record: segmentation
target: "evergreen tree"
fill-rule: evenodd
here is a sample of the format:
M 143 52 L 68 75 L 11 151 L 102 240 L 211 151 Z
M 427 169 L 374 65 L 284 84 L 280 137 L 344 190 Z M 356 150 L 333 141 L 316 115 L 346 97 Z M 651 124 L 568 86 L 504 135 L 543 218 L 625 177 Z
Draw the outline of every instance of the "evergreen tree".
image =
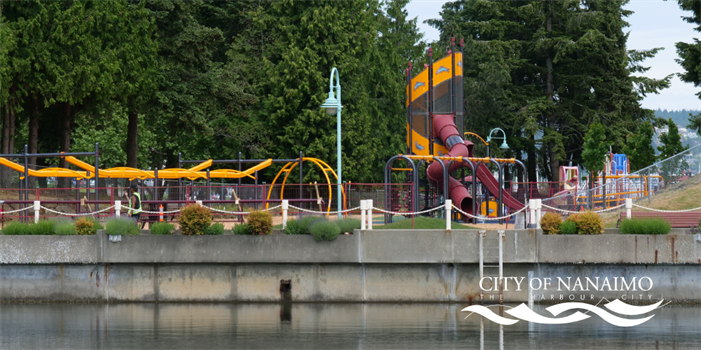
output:
M 642 123 L 636 133 L 629 135 L 626 141 L 626 145 L 623 149 L 623 151 L 627 156 L 630 166 L 630 171 L 633 172 L 644 168 L 653 164 L 656 159 L 655 151 L 652 145 L 652 141 L 654 132 L 651 122 L 647 121 Z
M 299 151 L 333 165 L 336 160 L 336 116 L 329 116 L 319 108 L 328 94 L 330 73 L 333 66 L 338 69 L 343 90 L 342 133 L 342 155 L 345 179 L 356 181 L 380 181 L 384 163 L 392 155 L 402 152 L 405 135 L 405 109 L 401 102 L 405 89 L 402 77 L 406 64 L 416 52 L 413 46 L 420 37 L 413 21 L 407 21 L 403 8 L 405 1 L 392 1 L 387 4 L 388 16 L 377 1 L 361 2 L 317 1 L 313 2 L 277 1 L 250 10 L 251 24 L 243 37 L 237 39 L 230 55 L 252 67 L 248 80 L 260 99 L 251 109 L 251 119 L 253 123 L 261 122 L 270 135 L 270 146 L 266 155 L 284 158 L 297 158 Z
M 585 134 L 582 155 L 583 165 L 589 172 L 589 189 L 591 190 L 596 180 L 596 177 L 604 170 L 606 158 L 606 154 L 610 148 L 610 143 L 606 141 L 606 134 L 604 126 L 596 120 L 590 125 L 588 132 Z
M 652 111 L 643 109 L 639 102 L 644 94 L 654 93 L 667 86 L 669 77 L 658 80 L 636 77 L 632 74 L 648 69 L 639 65 L 643 59 L 653 56 L 656 50 L 627 52 L 626 48 L 627 34 L 622 30 L 628 25 L 624 19 L 632 13 L 622 8 L 628 1 L 504 1 L 475 0 L 466 2 L 458 1 L 445 4 L 439 20 L 429 22 L 441 31 L 441 41 L 452 35 L 468 37 L 468 54 L 465 58 L 466 80 L 465 89 L 467 118 L 466 125 L 475 125 L 478 133 L 480 126 L 487 130 L 501 123 L 509 135 L 515 154 L 528 153 L 529 179 L 535 180 L 537 144 L 541 144 L 539 162 L 547 178 L 557 181 L 560 160 L 568 158 L 581 159 L 583 132 L 596 119 L 601 120 L 609 138 L 618 149 L 623 148 L 626 134 L 636 129 L 640 121 L 652 118 Z
M 678 74 L 682 81 L 692 83 L 697 87 L 701 87 L 701 42 L 698 38 L 694 38 L 692 43 L 676 42 L 677 52 L 680 58 L 675 60 L 684 68 L 685 72 Z M 686 11 L 691 11 L 691 15 L 683 18 L 685 21 L 696 25 L 694 31 L 701 32 L 701 1 L 697 0 L 678 0 L 679 6 Z M 689 127 L 701 134 L 701 113 L 696 114 L 689 114 Z M 696 94 L 701 100 L 701 90 Z
M 689 148 L 682 145 L 681 138 L 676 124 L 670 119 L 668 119 L 667 126 L 667 132 L 662 133 L 659 138 L 661 145 L 656 148 L 661 152 L 658 159 L 663 160 L 661 167 L 662 175 L 666 182 L 668 182 L 676 175 L 680 175 L 682 171 L 686 170 L 688 166 L 683 157 L 679 156 L 674 156 L 688 149 Z

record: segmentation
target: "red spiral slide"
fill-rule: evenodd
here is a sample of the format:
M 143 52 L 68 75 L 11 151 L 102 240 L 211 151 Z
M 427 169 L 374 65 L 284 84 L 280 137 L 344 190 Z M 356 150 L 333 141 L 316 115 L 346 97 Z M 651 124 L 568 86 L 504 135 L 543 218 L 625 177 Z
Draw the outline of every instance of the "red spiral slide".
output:
M 472 143 L 468 141 L 464 141 L 457 128 L 453 120 L 453 114 L 446 115 L 434 115 L 433 122 L 434 137 L 439 137 L 450 152 L 443 156 L 455 157 L 472 157 Z M 458 180 L 451 177 L 449 180 L 449 195 L 454 204 L 467 213 L 472 214 L 472 197 L 465 186 L 461 184 Z M 478 178 L 493 196 L 498 197 L 499 189 L 499 183 L 484 164 L 480 163 L 475 172 Z M 441 186 L 443 181 L 443 167 L 435 161 L 428 166 L 427 175 L 430 181 L 437 186 Z M 502 194 L 503 203 L 513 210 L 518 210 L 523 209 L 524 205 L 504 191 Z M 464 162 L 453 162 L 448 171 L 452 172 L 467 165 Z M 443 161 L 446 165 L 448 161 Z

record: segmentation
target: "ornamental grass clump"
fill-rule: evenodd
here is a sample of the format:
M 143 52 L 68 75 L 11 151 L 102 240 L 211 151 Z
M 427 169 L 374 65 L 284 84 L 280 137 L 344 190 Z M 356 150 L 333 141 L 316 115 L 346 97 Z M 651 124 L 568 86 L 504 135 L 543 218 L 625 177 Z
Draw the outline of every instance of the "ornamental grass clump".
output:
M 234 235 L 250 235 L 252 234 L 248 226 L 248 224 L 244 223 L 233 226 L 235 227 L 232 229 Z
M 251 211 L 247 218 L 247 225 L 252 235 L 267 235 L 272 234 L 273 226 L 272 214 L 267 211 L 257 211 Z
M 284 230 L 284 233 L 288 235 L 295 235 L 308 234 L 303 228 L 299 221 L 295 220 L 291 220 L 289 221 L 288 221 L 286 226 Z
M 84 219 L 89 221 L 93 223 L 93 226 L 95 231 L 104 229 L 103 225 L 102 225 L 98 219 L 90 216 L 86 216 L 88 217 L 84 217 Z
M 54 231 L 56 235 L 73 235 L 77 234 L 75 226 L 73 222 L 69 220 L 57 220 L 54 225 Z
M 540 222 L 541 229 L 542 229 L 544 234 L 553 235 L 558 234 L 560 230 L 560 226 L 562 222 L 562 218 L 559 214 L 552 212 L 546 212 L 541 219 Z
M 111 235 L 139 235 L 140 231 L 134 220 L 127 217 L 115 217 L 108 220 L 105 224 L 105 230 L 106 234 Z
M 162 223 L 158 222 L 160 223 L 154 223 L 150 225 L 151 234 L 154 235 L 169 235 L 173 233 L 174 231 L 174 225 L 169 223 Z
M 317 242 L 324 240 L 331 241 L 335 239 L 341 234 L 341 229 L 335 222 L 323 220 L 315 223 L 310 227 L 310 232 L 311 234 Z
M 95 226 L 95 221 L 87 219 L 88 218 L 81 218 L 77 220 L 76 220 L 74 225 L 76 233 L 79 235 L 92 235 L 96 234 L 97 230 Z
M 29 231 L 28 229 L 28 225 L 18 222 L 12 222 L 5 226 L 2 230 L 2 234 L 5 235 L 27 235 Z
M 27 226 L 27 234 L 32 235 L 54 235 L 54 225 L 55 225 L 54 221 L 42 220 L 35 223 Z
M 206 229 L 211 226 L 212 219 L 212 215 L 209 209 L 196 204 L 192 204 L 187 206 L 181 210 L 181 214 L 179 220 L 180 227 L 182 234 L 190 236 L 193 235 L 200 235 L 204 234 Z
M 585 212 L 573 214 L 567 219 L 575 222 L 577 229 L 577 234 L 584 235 L 590 235 L 603 234 L 604 230 L 604 226 L 603 221 L 599 215 L 591 211 L 585 211 Z
M 327 221 L 326 217 L 321 216 L 317 216 L 309 215 L 307 216 L 302 216 L 297 220 L 300 226 L 300 228 L 303 233 L 299 233 L 302 234 L 310 234 L 310 227 L 314 224 L 319 221 Z
M 219 223 L 213 223 L 211 226 L 206 229 L 204 234 L 207 235 L 223 235 L 225 231 L 224 226 L 223 224 Z
M 569 219 L 568 219 L 563 222 L 562 222 L 560 226 L 560 230 L 559 234 L 577 234 L 577 227 L 575 222 Z
M 359 219 L 351 218 L 346 218 L 339 220 L 336 222 L 340 229 L 342 234 L 347 233 L 352 234 L 355 229 L 360 229 L 361 227 L 361 222 Z
M 668 234 L 671 229 L 671 224 L 666 220 L 659 218 L 633 218 L 631 219 L 625 219 L 621 221 L 620 228 L 620 232 L 623 234 L 648 234 L 657 235 Z

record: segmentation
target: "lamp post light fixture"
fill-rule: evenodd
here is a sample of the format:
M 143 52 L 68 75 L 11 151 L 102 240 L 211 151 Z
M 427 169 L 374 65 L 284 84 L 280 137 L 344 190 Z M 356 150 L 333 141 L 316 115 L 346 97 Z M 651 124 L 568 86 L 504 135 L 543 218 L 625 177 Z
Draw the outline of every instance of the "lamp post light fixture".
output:
M 331 72 L 330 78 L 328 98 L 325 101 L 320 107 L 325 110 L 328 115 L 337 115 L 337 209 L 339 220 L 342 216 L 341 212 L 342 210 L 342 176 L 341 153 L 341 112 L 342 108 L 341 101 L 341 86 L 340 86 L 338 70 L 334 67 Z M 333 82 L 334 74 L 336 79 L 336 85 L 334 86 Z
M 499 148 L 503 150 L 507 150 L 510 148 L 509 147 L 506 141 L 506 135 L 504 131 L 500 128 L 495 128 L 491 130 L 490 131 L 489 135 L 486 140 L 487 144 L 491 142 L 492 138 L 497 139 L 502 139 L 503 141 Z M 503 137 L 496 136 L 492 137 L 492 134 L 496 131 L 501 131 Z M 487 149 L 487 157 L 489 158 L 490 157 L 489 146 Z

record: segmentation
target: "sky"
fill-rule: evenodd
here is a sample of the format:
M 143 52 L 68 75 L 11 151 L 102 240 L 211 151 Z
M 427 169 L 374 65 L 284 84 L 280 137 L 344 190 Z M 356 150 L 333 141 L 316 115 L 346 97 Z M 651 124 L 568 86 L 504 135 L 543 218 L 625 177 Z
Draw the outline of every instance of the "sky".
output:
M 644 61 L 642 65 L 652 67 L 645 75 L 654 78 L 662 78 L 670 74 L 682 72 L 683 68 L 674 61 L 677 57 L 675 43 L 680 41 L 690 43 L 694 37 L 701 38 L 701 33 L 695 32 L 692 25 L 680 18 L 691 13 L 682 11 L 675 0 L 664 1 L 660 0 L 632 0 L 625 7 L 635 13 L 626 19 L 630 25 L 625 31 L 629 31 L 628 48 L 640 50 L 661 47 L 665 48 L 653 58 Z M 684 109 L 701 110 L 701 101 L 695 94 L 700 88 L 695 88 L 692 84 L 683 82 L 674 75 L 670 88 L 664 90 L 659 94 L 648 95 L 642 102 L 643 108 L 677 110 Z M 439 31 L 423 23 L 426 19 L 439 18 L 442 5 L 449 1 L 441 0 L 413 0 L 406 6 L 410 18 L 418 17 L 419 27 L 424 34 L 424 41 L 429 42 L 439 39 Z

